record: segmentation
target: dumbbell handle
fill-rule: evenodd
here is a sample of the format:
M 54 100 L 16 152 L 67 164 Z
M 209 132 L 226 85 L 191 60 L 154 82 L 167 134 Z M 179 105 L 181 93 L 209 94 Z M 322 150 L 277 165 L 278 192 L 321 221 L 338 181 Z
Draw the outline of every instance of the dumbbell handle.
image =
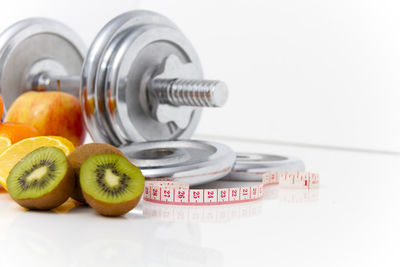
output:
M 178 79 L 153 79 L 150 84 L 148 89 L 150 94 L 154 97 L 162 104 L 168 104 L 176 106 L 211 107 L 220 107 L 224 105 L 228 96 L 228 90 L 226 85 L 224 82 L 215 80 L 200 80 Z M 80 81 L 80 76 L 52 76 L 46 73 L 42 73 L 33 78 L 32 85 L 32 90 L 41 91 L 63 91 L 75 95 L 79 95 Z
M 37 91 L 61 91 L 72 94 L 78 97 L 80 88 L 80 76 L 52 76 L 46 73 L 41 73 L 32 78 L 32 90 Z
M 177 79 L 154 79 L 151 83 L 149 90 L 162 105 L 163 103 L 178 106 L 208 107 L 220 107 L 224 105 L 227 100 L 228 94 L 228 90 L 226 85 L 224 82 L 216 80 L 199 80 Z

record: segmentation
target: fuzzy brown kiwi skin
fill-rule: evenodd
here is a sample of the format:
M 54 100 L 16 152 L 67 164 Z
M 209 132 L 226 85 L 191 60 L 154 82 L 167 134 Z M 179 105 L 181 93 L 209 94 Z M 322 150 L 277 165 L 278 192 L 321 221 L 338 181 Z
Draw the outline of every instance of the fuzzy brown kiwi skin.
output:
M 75 181 L 74 174 L 71 166 L 67 160 L 68 165 L 67 170 L 64 178 L 60 182 L 52 191 L 46 194 L 39 198 L 14 199 L 18 204 L 25 208 L 36 210 L 49 210 L 57 207 L 64 203 L 71 195 L 74 189 Z
M 83 191 L 83 196 L 84 194 L 85 199 L 90 206 L 91 207 L 100 214 L 106 216 L 114 217 L 123 215 L 125 214 L 136 207 L 139 202 L 141 198 L 142 194 L 141 194 L 136 198 L 129 201 L 127 201 L 119 203 L 108 203 L 101 201 L 97 200 L 90 195 Z
M 117 148 L 111 145 L 102 143 L 92 143 L 83 145 L 76 148 L 73 152 L 68 155 L 68 159 L 71 164 L 74 171 L 75 177 L 75 187 L 71 197 L 76 200 L 82 203 L 86 203 L 84 196 L 81 189 L 79 180 L 80 168 L 84 161 L 90 156 L 96 154 L 114 154 L 119 155 L 126 158 L 124 154 Z

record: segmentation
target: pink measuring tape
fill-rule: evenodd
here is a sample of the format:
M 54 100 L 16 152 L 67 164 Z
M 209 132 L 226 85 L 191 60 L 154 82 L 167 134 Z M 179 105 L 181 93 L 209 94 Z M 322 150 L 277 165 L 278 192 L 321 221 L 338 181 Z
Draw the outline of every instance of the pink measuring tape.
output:
M 257 200 L 263 198 L 264 187 L 269 185 L 276 184 L 286 188 L 301 189 L 311 189 L 319 187 L 319 174 L 308 172 L 266 172 L 262 178 L 262 183 L 254 186 L 227 188 L 205 189 L 190 189 L 188 184 L 175 182 L 163 181 L 146 181 L 144 191 L 143 199 L 150 202 L 162 204 L 177 205 L 216 205 L 238 203 Z

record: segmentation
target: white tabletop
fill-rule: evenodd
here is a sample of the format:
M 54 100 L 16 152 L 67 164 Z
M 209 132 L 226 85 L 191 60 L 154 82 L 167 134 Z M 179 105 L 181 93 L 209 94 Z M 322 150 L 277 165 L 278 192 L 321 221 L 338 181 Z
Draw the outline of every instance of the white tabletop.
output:
M 25 211 L 10 199 L 7 193 L 0 193 L 0 266 L 69 266 L 186 266 L 399 266 L 400 260 L 397 255 L 400 237 L 400 182 L 398 170 L 400 157 L 392 155 L 264 144 L 227 141 L 226 143 L 238 151 L 259 152 L 292 155 L 304 160 L 308 170 L 320 173 L 321 189 L 310 192 L 281 190 L 277 187 L 269 187 L 263 200 L 241 204 L 209 207 L 169 207 L 143 202 L 132 212 L 121 218 L 107 218 L 98 215 L 88 207 L 76 207 L 65 213 L 61 210 L 46 212 Z

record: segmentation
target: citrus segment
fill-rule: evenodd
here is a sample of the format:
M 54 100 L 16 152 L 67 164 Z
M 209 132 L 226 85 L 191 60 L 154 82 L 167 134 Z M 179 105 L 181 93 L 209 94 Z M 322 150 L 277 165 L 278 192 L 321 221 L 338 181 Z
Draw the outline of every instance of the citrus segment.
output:
M 73 143 L 71 141 L 64 137 L 58 136 L 48 136 L 49 138 L 53 138 L 59 140 L 63 145 L 67 146 L 70 151 L 70 152 L 74 151 L 75 147 Z
M 0 154 L 6 149 L 10 146 L 11 146 L 11 140 L 9 138 L 3 137 L 0 136 Z

